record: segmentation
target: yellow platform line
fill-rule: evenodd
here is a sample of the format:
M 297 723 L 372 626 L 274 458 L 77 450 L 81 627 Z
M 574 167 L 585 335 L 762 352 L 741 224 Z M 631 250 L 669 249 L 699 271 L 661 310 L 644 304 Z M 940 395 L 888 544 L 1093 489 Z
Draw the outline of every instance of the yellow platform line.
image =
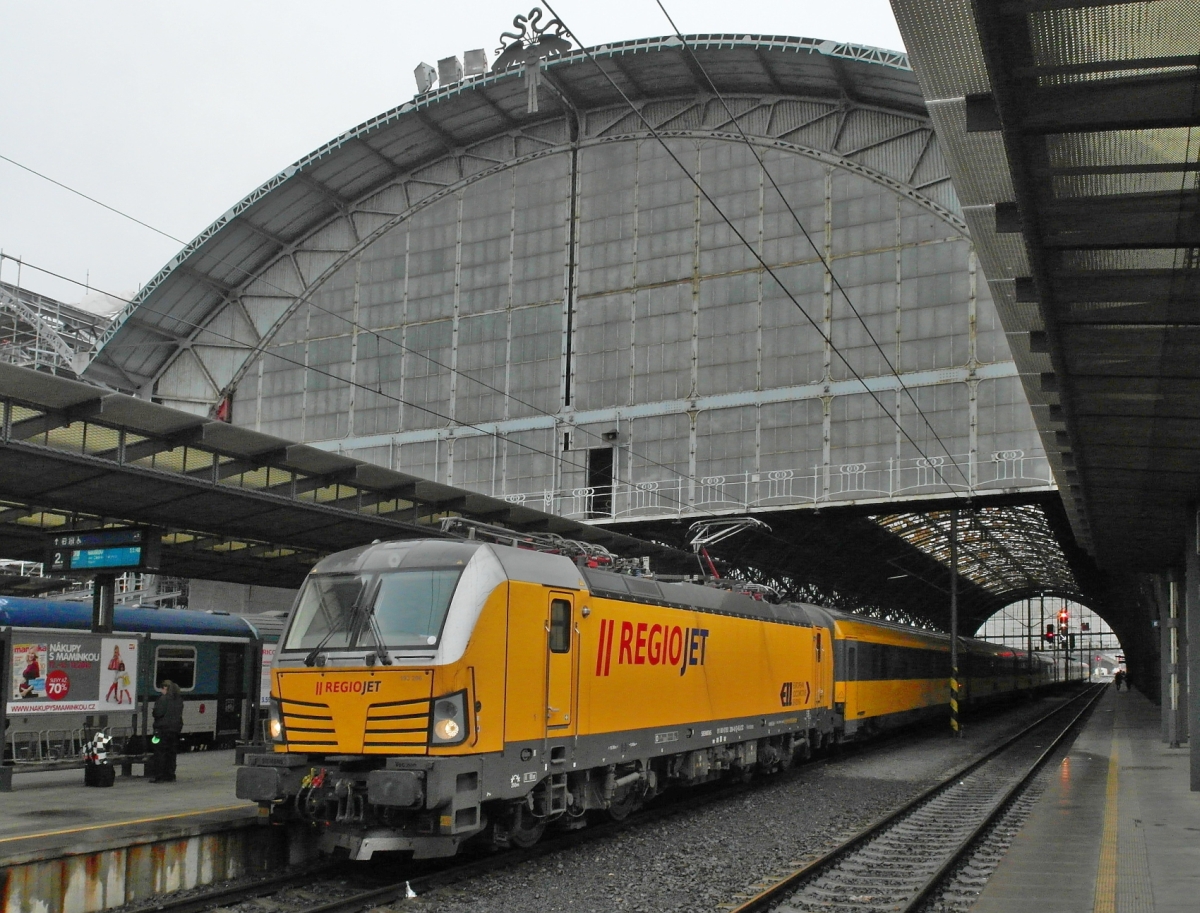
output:
M 251 808 L 251 804 L 245 803 L 216 807 L 189 812 L 117 821 L 75 828 L 68 828 L 32 834 L 0 838 L 0 843 L 41 838 L 73 833 L 82 833 L 87 831 L 150 823 L 166 820 L 184 818 L 231 810 Z
M 1099 863 L 1094 892 L 1094 913 L 1116 913 L 1118 844 L 1118 745 L 1114 731 L 1110 754 L 1106 786 L 1105 808 L 1101 841 Z

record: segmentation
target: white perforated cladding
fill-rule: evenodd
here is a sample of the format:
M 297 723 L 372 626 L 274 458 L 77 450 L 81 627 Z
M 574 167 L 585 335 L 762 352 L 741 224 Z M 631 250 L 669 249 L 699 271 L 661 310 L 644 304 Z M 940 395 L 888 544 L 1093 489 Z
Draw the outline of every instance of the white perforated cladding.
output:
M 990 85 L 975 26 L 970 0 L 893 0 L 892 7 L 926 100 L 938 100 L 991 91 Z
M 1061 255 L 1064 269 L 1086 271 L 1109 270 L 1146 270 L 1151 269 L 1166 270 L 1179 268 L 1184 265 L 1187 255 L 1186 249 L 1097 250 L 1064 251 Z
M 959 98 L 928 103 L 928 110 L 939 138 L 939 143 L 950 169 L 961 205 L 978 205 L 1012 200 L 1014 196 L 1006 153 L 999 133 L 966 133 L 965 99 Z
M 1195 56 L 1200 54 L 1200 4 L 1195 0 L 1154 0 L 1146 3 L 1120 3 L 1108 6 L 1051 10 L 1029 14 L 1030 36 L 1036 65 L 1048 66 L 1134 60 L 1170 56 Z

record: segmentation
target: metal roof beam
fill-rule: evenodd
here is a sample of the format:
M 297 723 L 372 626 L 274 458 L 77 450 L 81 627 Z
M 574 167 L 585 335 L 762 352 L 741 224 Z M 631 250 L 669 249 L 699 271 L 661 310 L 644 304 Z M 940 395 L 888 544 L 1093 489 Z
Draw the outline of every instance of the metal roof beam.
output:
M 1200 124 L 1200 101 L 1195 90 L 1197 75 L 1194 69 L 1187 72 L 1133 78 L 1117 81 L 1109 80 L 1034 88 L 1026 97 L 1015 129 L 1024 134 L 1051 134 L 1195 126 Z
M 1105 303 L 1142 302 L 1170 299 L 1174 302 L 1200 303 L 1200 274 L 1182 275 L 1173 269 L 1156 270 L 1121 270 L 1080 272 L 1061 270 L 1053 271 L 1049 276 L 1056 303 L 1085 302 Z

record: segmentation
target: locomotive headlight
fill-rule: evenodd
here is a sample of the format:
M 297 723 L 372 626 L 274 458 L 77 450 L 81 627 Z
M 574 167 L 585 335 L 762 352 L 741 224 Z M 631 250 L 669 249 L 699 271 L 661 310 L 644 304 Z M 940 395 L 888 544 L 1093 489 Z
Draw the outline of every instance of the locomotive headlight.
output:
M 431 742 L 435 745 L 459 744 L 467 738 L 469 726 L 465 711 L 466 703 L 466 691 L 462 691 L 437 698 L 433 701 L 431 724 Z
M 267 727 L 269 739 L 274 742 L 283 743 L 286 739 L 286 734 L 281 709 L 278 700 L 272 697 L 269 702 L 268 721 Z

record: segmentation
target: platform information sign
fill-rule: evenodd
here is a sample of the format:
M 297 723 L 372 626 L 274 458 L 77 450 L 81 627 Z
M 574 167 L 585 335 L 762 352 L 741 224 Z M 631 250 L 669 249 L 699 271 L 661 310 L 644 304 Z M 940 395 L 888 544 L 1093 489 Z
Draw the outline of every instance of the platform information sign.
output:
M 158 568 L 161 540 L 157 531 L 146 528 L 122 528 L 57 533 L 50 537 L 45 564 L 47 572 L 58 573 L 140 570 L 152 570 Z
M 14 630 L 9 666 L 11 674 L 5 683 L 6 713 L 10 716 L 38 713 L 104 713 L 122 709 L 134 709 L 137 699 L 138 641 L 132 637 L 69 634 L 40 635 L 37 639 Z

